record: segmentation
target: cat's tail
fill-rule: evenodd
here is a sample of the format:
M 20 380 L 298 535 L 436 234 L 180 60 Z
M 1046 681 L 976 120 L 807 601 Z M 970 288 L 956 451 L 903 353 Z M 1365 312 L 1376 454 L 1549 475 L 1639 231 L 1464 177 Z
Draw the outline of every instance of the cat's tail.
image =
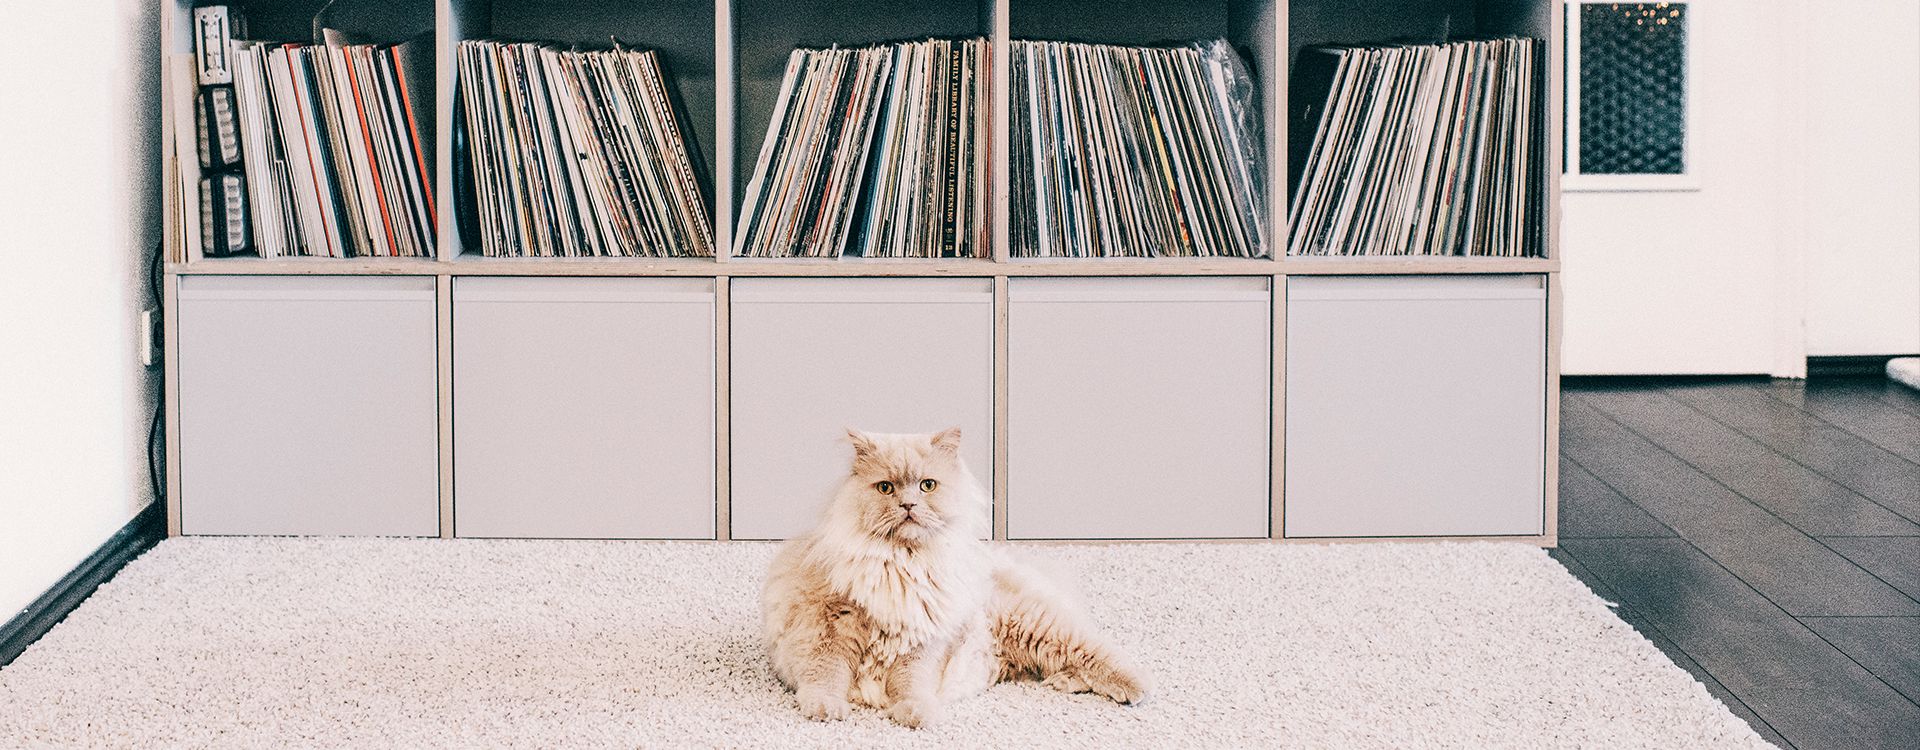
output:
M 1057 577 L 1047 577 L 1021 560 L 1004 557 L 996 565 L 994 573 L 995 590 L 991 606 L 992 631 L 999 660 L 1001 680 L 1034 679 L 1066 692 L 1094 692 L 1128 705 L 1144 700 L 1150 687 L 1144 673 L 1114 645 L 1092 626 L 1080 605 Z

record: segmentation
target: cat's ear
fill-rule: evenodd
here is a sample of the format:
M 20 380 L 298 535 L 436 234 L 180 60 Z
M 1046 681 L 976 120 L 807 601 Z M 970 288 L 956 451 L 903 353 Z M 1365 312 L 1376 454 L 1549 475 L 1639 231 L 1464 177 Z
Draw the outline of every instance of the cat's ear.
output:
M 961 442 L 961 429 L 955 426 L 934 434 L 930 438 L 931 445 L 936 449 L 948 454 L 958 454 Z
M 849 426 L 846 430 L 847 441 L 852 445 L 856 458 L 870 456 L 876 451 L 877 447 L 873 439 L 868 434 Z

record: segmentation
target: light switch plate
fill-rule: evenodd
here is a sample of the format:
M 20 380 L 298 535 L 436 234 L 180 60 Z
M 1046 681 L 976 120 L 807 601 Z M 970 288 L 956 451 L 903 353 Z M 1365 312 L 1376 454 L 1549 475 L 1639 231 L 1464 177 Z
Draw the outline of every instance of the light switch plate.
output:
M 147 367 L 153 367 L 159 364 L 161 344 L 160 340 L 159 311 L 155 308 L 148 308 L 141 313 L 141 363 Z

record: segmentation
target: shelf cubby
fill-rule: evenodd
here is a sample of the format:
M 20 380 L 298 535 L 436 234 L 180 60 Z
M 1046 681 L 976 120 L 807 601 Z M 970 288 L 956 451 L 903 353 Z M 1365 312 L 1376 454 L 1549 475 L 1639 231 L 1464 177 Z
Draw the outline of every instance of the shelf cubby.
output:
M 1010 40 L 1055 41 L 1134 46 L 1173 46 L 1224 38 L 1247 66 L 1253 82 L 1255 101 L 1244 103 L 1257 109 L 1263 175 L 1255 177 L 1266 187 L 1265 240 L 1255 259 L 1273 257 L 1284 213 L 1271 175 L 1284 173 L 1283 131 L 1275 129 L 1283 96 L 1286 59 L 1281 57 L 1278 42 L 1282 34 L 1281 10 L 1273 0 L 1212 0 L 1195 3 L 1164 3 L 1151 0 L 1065 0 L 1058 2 L 1012 1 L 1007 12 Z M 1237 258 L 1153 258 L 1171 263 L 1229 260 Z M 1017 217 L 1034 211 L 1010 198 L 1009 215 Z M 1053 258 L 1054 262 L 1101 262 L 1108 258 Z M 1011 138 L 1023 137 L 1021 133 L 1008 133 Z
M 1541 504 L 1533 500 L 1544 488 L 1547 451 L 1545 357 L 1547 288 L 1541 275 L 1428 276 L 1294 277 L 1288 283 L 1285 458 L 1286 536 L 1303 538 L 1534 535 L 1545 533 Z
M 182 335 L 169 359 L 179 420 L 167 433 L 178 464 L 174 476 L 190 476 L 192 503 L 179 527 L 186 533 L 206 535 L 299 534 L 397 536 L 432 536 L 438 534 L 435 281 L 432 277 L 260 276 L 199 276 L 178 280 L 176 314 Z
M 982 482 L 992 483 L 995 313 L 994 282 L 990 279 L 811 279 L 771 278 L 734 280 L 731 293 L 731 536 L 740 539 L 779 539 L 801 534 L 817 520 L 820 503 L 846 475 L 846 429 L 881 433 L 931 433 L 957 426 L 963 430 L 962 455 Z M 930 330 L 942 333 L 939 345 L 900 346 L 925 337 Z
M 1542 57 L 1535 63 L 1533 144 L 1539 155 L 1532 193 L 1550 197 L 1558 195 L 1559 152 L 1560 80 L 1559 2 L 1551 0 L 1366 0 L 1357 3 L 1334 0 L 1291 0 L 1285 22 L 1288 66 L 1296 62 L 1302 49 L 1325 45 L 1374 45 L 1404 43 L 1420 44 L 1514 36 L 1542 41 Z M 1539 261 L 1556 257 L 1557 210 L 1547 206 L 1545 200 L 1535 239 L 1535 256 L 1522 257 L 1476 256 L 1431 256 L 1435 260 L 1464 261 L 1518 269 L 1531 267 L 1514 261 Z M 1361 256 L 1339 257 L 1315 256 L 1301 260 L 1312 263 L 1354 263 L 1359 270 L 1385 262 L 1429 260 L 1429 256 Z M 1275 172 L 1275 202 L 1284 241 L 1286 216 L 1294 195 L 1285 169 Z M 1285 128 L 1315 126 L 1287 121 L 1295 110 L 1290 103 L 1266 119 L 1279 134 L 1278 151 L 1285 154 Z M 1394 264 L 1395 272 L 1419 269 Z
M 731 241 L 777 105 L 789 58 L 795 48 L 862 47 L 885 43 L 929 39 L 960 39 L 993 36 L 994 10 L 990 0 L 911 0 L 903 3 L 884 0 L 736 0 L 731 7 L 732 29 L 731 48 L 735 84 L 733 91 L 733 134 L 730 193 L 726 252 L 732 253 Z M 990 116 L 990 109 L 983 108 L 980 116 Z M 785 262 L 797 259 L 759 259 Z
M 1276 42 L 1283 27 L 1273 0 L 1213 0 L 1191 3 L 1167 3 L 1150 0 L 1019 0 L 1009 5 L 1009 39 L 1057 41 L 1140 46 L 1169 46 L 1214 39 L 1226 39 L 1249 65 L 1263 106 L 1273 103 L 1272 91 L 1283 76 L 1284 59 L 1280 57 Z
M 1427 43 L 1501 35 L 1513 35 L 1546 40 L 1559 3 L 1530 0 L 1365 0 L 1361 3 L 1338 0 L 1292 0 L 1287 17 L 1288 59 L 1293 60 L 1304 47 L 1326 44 L 1366 44 L 1400 42 Z
M 460 417 L 454 429 L 458 507 L 454 534 L 463 537 L 623 538 L 711 538 L 715 532 L 714 279 L 461 277 L 454 284 L 453 405 Z M 542 388 L 557 377 L 570 381 L 565 388 Z
M 1271 279 L 1267 277 L 1167 278 L 1012 279 L 1009 292 L 1007 539 L 1244 538 L 1268 536 L 1272 460 L 1269 411 L 1272 391 Z
M 623 48 L 657 51 L 669 85 L 699 151 L 694 166 L 703 171 L 709 224 L 714 223 L 714 196 L 719 150 L 717 119 L 718 73 L 716 35 L 716 4 L 711 0 L 653 0 L 641 3 L 625 3 L 608 0 L 452 0 L 448 55 L 456 55 L 461 41 L 483 40 L 551 43 L 563 48 L 598 50 L 612 49 L 616 43 Z M 446 257 L 480 257 L 478 247 L 466 247 L 461 233 L 449 230 Z M 455 80 L 457 67 L 448 71 L 451 115 L 456 127 L 462 127 Z M 457 230 L 461 214 L 471 207 L 449 200 L 457 221 L 448 228 Z M 521 262 L 525 258 L 486 258 L 490 261 Z
M 423 56 L 425 65 L 433 65 L 437 49 L 435 0 L 233 0 L 229 3 L 244 20 L 244 27 L 235 27 L 234 39 L 239 40 L 312 44 L 324 42 L 323 28 L 339 33 L 337 38 L 349 44 L 412 45 L 412 49 Z M 163 0 L 166 49 L 173 53 L 191 53 L 193 46 L 191 25 L 193 3 L 186 0 Z M 417 122 L 428 184 L 437 189 L 442 173 L 435 121 Z M 195 257 L 195 262 L 214 266 L 239 265 L 262 262 L 256 254 L 250 253 L 228 257 Z M 406 94 L 429 103 L 437 101 L 438 77 L 422 75 L 425 90 L 417 90 L 411 80 Z M 263 261 L 271 263 L 324 263 L 342 260 L 334 258 L 285 257 Z M 174 131 L 166 127 L 162 153 L 168 157 L 175 153 Z M 168 114 L 168 126 L 191 125 L 191 119 L 179 120 Z M 388 258 L 384 261 L 417 262 L 431 258 Z M 169 86 L 162 96 L 175 96 Z M 165 111 L 170 112 L 174 103 L 169 99 Z
M 347 0 L 343 2 L 324 0 L 234 0 L 228 4 L 238 8 L 247 20 L 245 39 L 310 43 L 319 41 L 320 28 L 331 28 L 343 33 L 351 43 L 399 43 L 419 35 L 431 35 L 435 28 L 435 0 Z
M 1367 0 L 1363 2 L 1342 2 L 1338 0 L 1292 0 L 1288 17 L 1288 61 L 1296 60 L 1301 49 L 1323 44 L 1352 45 L 1397 42 L 1431 43 L 1472 37 L 1478 33 L 1478 3 L 1474 0 Z

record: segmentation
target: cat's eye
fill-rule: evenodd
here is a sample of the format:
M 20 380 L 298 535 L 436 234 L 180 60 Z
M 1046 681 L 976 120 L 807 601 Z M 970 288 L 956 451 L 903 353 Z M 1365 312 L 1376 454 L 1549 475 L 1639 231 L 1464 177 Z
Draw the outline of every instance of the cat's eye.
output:
M 874 489 L 884 495 L 892 495 L 895 490 L 895 486 L 893 482 L 889 481 L 880 481 L 873 485 Z
M 938 486 L 938 482 L 933 479 L 923 479 L 920 485 L 921 492 L 933 492 Z

